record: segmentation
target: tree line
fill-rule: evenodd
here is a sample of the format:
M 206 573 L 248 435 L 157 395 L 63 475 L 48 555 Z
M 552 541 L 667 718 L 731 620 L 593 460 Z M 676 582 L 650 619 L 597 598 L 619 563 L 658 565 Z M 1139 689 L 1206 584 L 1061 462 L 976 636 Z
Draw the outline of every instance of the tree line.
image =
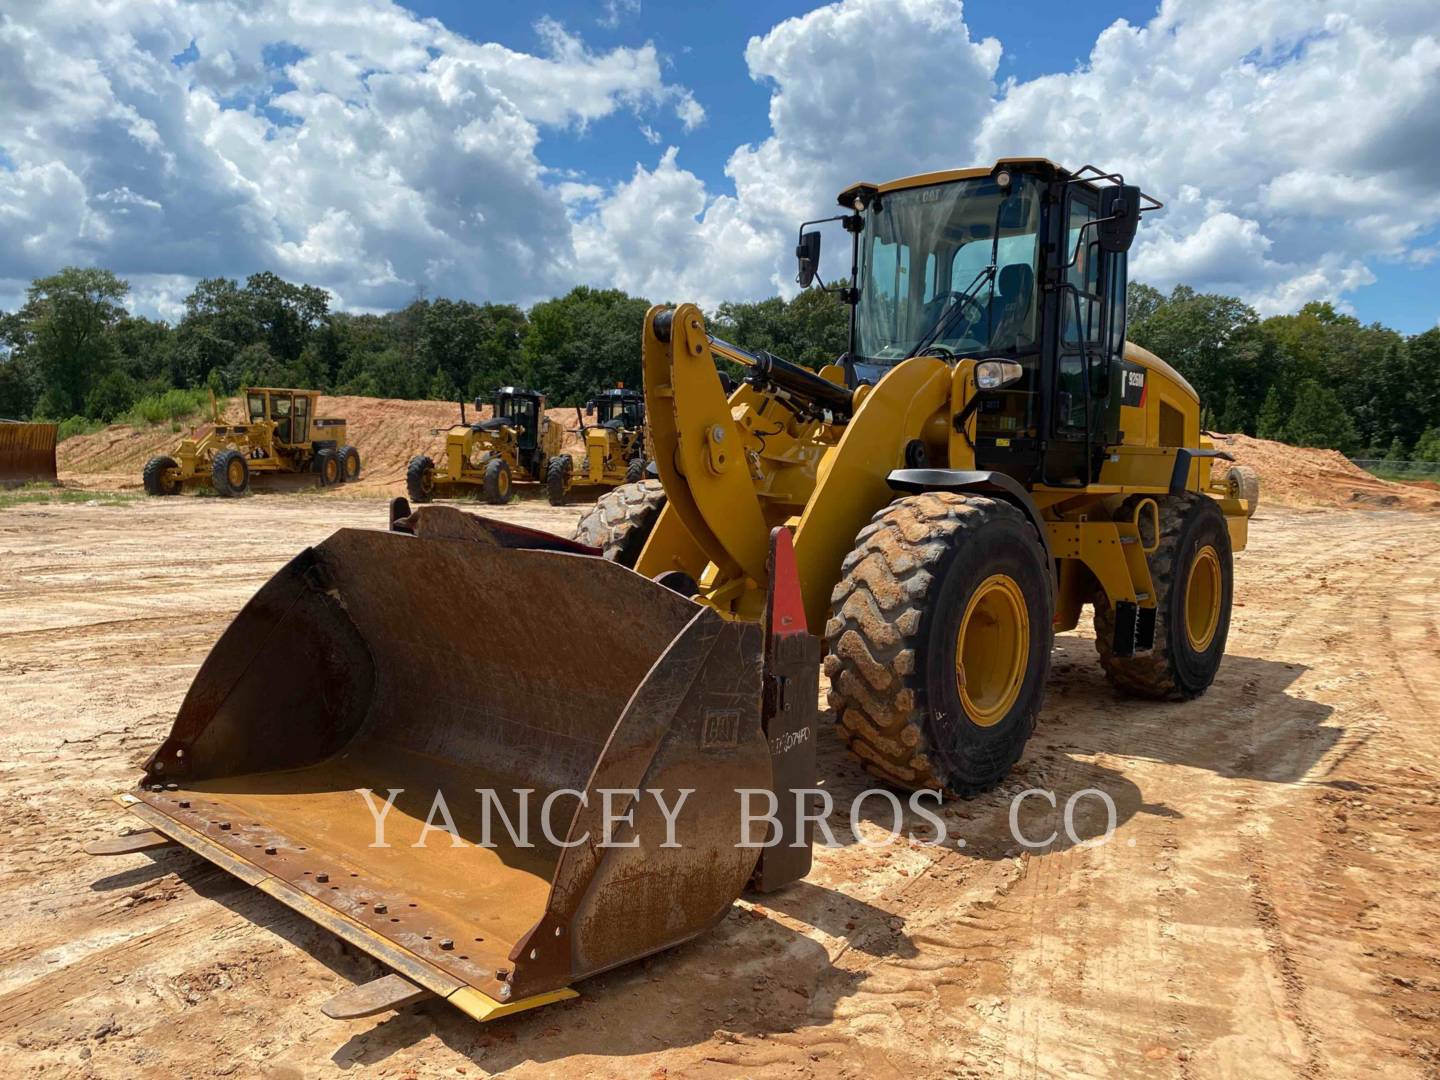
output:
M 332 311 L 327 291 L 262 271 L 241 282 L 224 278 L 202 279 L 184 300 L 184 313 L 174 324 L 133 314 L 126 307 L 128 283 L 102 268 L 68 268 L 32 282 L 18 311 L 0 314 L 0 417 L 67 420 L 71 427 L 152 412 L 145 404 L 169 398 L 191 408 L 208 389 L 227 395 L 244 385 L 308 386 L 336 394 L 435 400 L 487 398 L 497 386 L 517 383 L 542 391 L 557 405 L 577 404 L 605 386 L 641 386 L 639 331 L 649 301 L 613 289 L 580 288 L 530 307 L 419 296 L 399 310 L 376 314 Z M 1240 299 L 1178 286 L 1167 295 L 1141 283 L 1129 287 L 1128 337 L 1173 364 L 1200 392 L 1207 428 L 1339 450 L 1353 456 L 1440 461 L 1440 327 L 1409 337 L 1376 323 L 1366 325 L 1326 303 L 1309 303 L 1296 314 L 1262 318 Z M 709 316 L 712 332 L 749 349 L 763 349 L 814 368 L 839 356 L 847 345 L 847 310 L 830 294 L 810 289 L 793 298 L 722 304 Z

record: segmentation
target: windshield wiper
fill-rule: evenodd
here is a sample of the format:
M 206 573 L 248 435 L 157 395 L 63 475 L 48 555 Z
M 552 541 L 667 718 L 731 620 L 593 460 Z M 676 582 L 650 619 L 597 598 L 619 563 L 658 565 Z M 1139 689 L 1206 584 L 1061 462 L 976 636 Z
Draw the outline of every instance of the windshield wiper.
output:
M 978 289 L 995 276 L 998 267 L 993 263 L 983 268 L 955 305 L 942 311 L 931 328 L 920 340 L 915 347 L 904 359 L 908 359 L 920 355 L 933 346 L 935 342 L 965 308 L 967 302 L 975 300 Z

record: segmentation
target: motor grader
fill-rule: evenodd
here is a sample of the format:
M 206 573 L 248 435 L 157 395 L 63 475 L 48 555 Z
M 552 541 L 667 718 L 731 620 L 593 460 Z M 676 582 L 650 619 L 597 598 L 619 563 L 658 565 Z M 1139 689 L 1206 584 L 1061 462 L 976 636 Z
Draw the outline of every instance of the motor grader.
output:
M 569 454 L 556 455 L 550 459 L 547 469 L 547 494 L 551 505 L 564 505 L 573 486 L 613 487 L 623 483 L 633 483 L 644 479 L 646 464 L 646 439 L 644 425 L 644 396 L 639 391 L 619 387 L 603 391 L 587 402 L 583 409 L 577 407 L 577 429 L 585 448 L 578 471 Z M 586 423 L 586 413 L 595 417 L 595 423 Z
M 1217 672 L 1229 627 L 1233 551 L 1245 544 L 1255 478 L 1237 466 L 1216 483 L 1195 391 L 1161 359 L 1124 341 L 1126 257 L 1142 209 L 1158 206 L 1117 175 L 1014 158 L 991 166 L 850 186 L 840 197 L 853 270 L 836 292 L 852 311 L 848 353 L 817 372 L 713 338 L 694 304 L 649 309 L 643 327 L 644 398 L 658 476 L 607 494 L 574 541 L 448 508 L 392 504 L 389 530 L 344 529 L 298 555 L 247 604 L 208 657 L 136 789 L 119 797 L 146 831 L 91 845 L 106 855 L 180 843 L 232 872 L 391 967 L 393 974 L 332 998 L 328 1015 L 363 1016 L 434 994 L 481 1020 L 573 996 L 576 981 L 689 939 L 718 922 L 743 888 L 776 889 L 808 873 L 821 652 L 840 733 L 866 768 L 893 785 L 971 794 L 997 782 L 1021 754 L 1041 704 L 1053 637 L 1093 606 L 1100 661 L 1118 687 L 1143 696 L 1176 699 L 1202 694 Z M 799 282 L 810 286 L 820 264 L 820 233 L 801 227 Z M 718 358 L 743 366 L 749 376 L 727 393 Z M 756 832 L 750 796 L 778 810 Z M 662 809 L 681 790 L 692 798 L 673 818 Z M 482 810 L 492 802 L 505 812 L 503 829 Z
M 141 471 L 144 490 L 151 496 L 177 495 L 188 485 L 210 485 L 220 496 L 237 497 L 248 493 L 252 475 L 315 473 L 322 487 L 357 480 L 362 469 L 358 448 L 348 444 L 345 419 L 318 417 L 319 391 L 289 388 L 245 387 L 240 391 L 246 407 L 246 420 L 228 425 L 221 418 L 212 392 L 211 401 L 212 421 L 205 429 L 182 440 L 173 454 L 152 456 Z
M 494 412 L 491 418 L 468 422 L 462 401 L 460 422 L 447 430 L 443 460 L 438 464 L 427 455 L 417 455 L 408 462 L 406 478 L 407 492 L 413 501 L 423 503 L 438 497 L 453 497 L 466 488 L 480 487 L 487 502 L 498 505 L 509 501 L 515 482 L 541 482 L 546 479 L 548 467 L 560 452 L 564 436 L 563 429 L 546 416 L 544 394 L 515 386 L 503 386 L 493 393 Z M 477 398 L 474 404 L 478 413 L 483 407 L 483 399 Z

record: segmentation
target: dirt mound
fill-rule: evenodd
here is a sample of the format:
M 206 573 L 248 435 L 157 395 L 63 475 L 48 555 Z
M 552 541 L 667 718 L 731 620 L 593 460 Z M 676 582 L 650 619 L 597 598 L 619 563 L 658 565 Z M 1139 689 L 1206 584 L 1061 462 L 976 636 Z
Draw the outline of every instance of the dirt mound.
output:
M 361 487 L 403 488 L 405 467 L 412 457 L 422 453 L 438 456 L 443 450 L 445 428 L 458 421 L 458 407 L 455 403 L 342 396 L 321 396 L 317 415 L 346 419 L 348 441 L 360 450 L 363 468 Z M 101 479 L 109 486 L 140 487 L 140 470 L 151 456 L 171 452 L 187 433 L 202 431 L 208 421 L 198 420 L 177 432 L 164 424 L 139 428 L 116 424 L 95 433 L 65 440 L 56 448 L 59 472 L 82 482 Z M 577 425 L 574 408 L 547 409 L 547 416 L 567 431 L 565 451 L 574 454 L 582 452 L 578 434 L 569 431 Z M 233 422 L 243 419 L 243 404 L 237 397 L 222 411 L 222 419 Z M 478 414 L 473 408 L 467 410 L 468 420 L 488 418 L 493 410 L 488 406 Z
M 1261 477 L 1261 505 L 1271 502 L 1290 506 L 1417 509 L 1440 509 L 1440 495 L 1415 485 L 1396 483 L 1380 479 L 1353 464 L 1337 451 L 1301 448 L 1239 434 L 1221 435 L 1213 435 L 1217 447 L 1233 454 L 1237 463 L 1253 467 Z M 1222 476 L 1229 463 L 1217 463 L 1216 474 Z

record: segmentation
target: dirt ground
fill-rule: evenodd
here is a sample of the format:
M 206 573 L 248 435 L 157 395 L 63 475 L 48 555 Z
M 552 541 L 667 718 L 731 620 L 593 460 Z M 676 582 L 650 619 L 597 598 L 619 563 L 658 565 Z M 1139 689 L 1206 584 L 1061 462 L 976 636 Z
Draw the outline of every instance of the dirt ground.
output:
M 1016 773 L 1001 791 L 944 807 L 947 831 L 966 845 L 865 848 L 839 815 L 836 848 L 818 850 L 810 878 L 768 898 L 744 898 L 720 927 L 686 947 L 581 984 L 579 999 L 481 1026 L 438 1001 L 356 1022 L 327 1021 L 317 1007 L 334 992 L 382 973 L 370 959 L 202 860 L 180 850 L 95 861 L 80 846 L 126 827 L 109 797 L 133 783 L 210 646 L 251 592 L 297 550 L 341 525 L 383 526 L 382 500 L 290 495 L 15 507 L 0 511 L 0 912 L 0 1072 L 13 1077 L 563 1076 L 1277 1076 L 1440 1076 L 1440 527 L 1435 513 L 1262 508 L 1237 567 L 1238 593 L 1228 657 L 1211 692 L 1186 705 L 1138 703 L 1118 697 L 1104 681 L 1085 632 L 1061 636 L 1041 725 Z M 1073 844 L 1062 823 L 1065 800 L 1087 787 L 1106 791 L 1118 809 L 1113 837 L 1099 847 Z M 822 718 L 821 775 L 842 808 L 865 785 Z M 525 500 L 500 511 L 524 523 L 565 530 L 580 511 Z M 1018 818 L 1025 837 L 1058 841 L 1028 852 L 1009 835 L 1011 798 L 1028 786 L 1054 790 L 1059 808 L 1028 797 Z M 1092 795 L 1077 802 L 1075 837 L 1104 838 L 1104 806 Z

